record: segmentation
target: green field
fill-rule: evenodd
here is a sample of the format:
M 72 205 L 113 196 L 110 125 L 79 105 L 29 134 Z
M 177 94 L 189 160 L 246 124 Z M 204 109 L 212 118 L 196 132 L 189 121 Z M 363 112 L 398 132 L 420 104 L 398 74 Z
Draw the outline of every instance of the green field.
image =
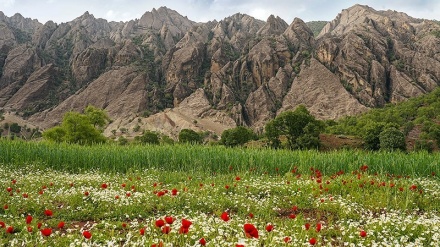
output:
M 327 152 L 251 149 L 182 145 L 156 146 L 85 146 L 0 140 L 0 227 L 4 227 L 0 233 L 0 244 L 7 246 L 161 246 L 204 246 L 232 246 L 309 246 L 316 241 L 315 246 L 397 246 L 440 246 L 440 205 L 439 154 L 348 151 Z M 44 210 L 52 210 L 53 216 L 46 215 Z M 33 217 L 32 222 L 25 222 L 28 215 Z M 256 229 L 251 231 L 246 224 L 250 224 Z M 84 234 L 91 233 L 89 240 Z M 229 218 L 226 222 L 225 212 Z

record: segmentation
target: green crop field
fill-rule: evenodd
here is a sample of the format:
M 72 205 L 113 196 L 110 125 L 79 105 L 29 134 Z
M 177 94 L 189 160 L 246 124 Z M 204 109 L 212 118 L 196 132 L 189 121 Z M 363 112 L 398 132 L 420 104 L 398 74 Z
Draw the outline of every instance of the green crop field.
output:
M 327 152 L 251 149 L 182 145 L 156 146 L 117 146 L 108 145 L 86 146 L 0 140 L 0 245 L 5 246 L 312 246 L 440 246 L 440 175 L 439 154 L 418 153 L 346 151 Z

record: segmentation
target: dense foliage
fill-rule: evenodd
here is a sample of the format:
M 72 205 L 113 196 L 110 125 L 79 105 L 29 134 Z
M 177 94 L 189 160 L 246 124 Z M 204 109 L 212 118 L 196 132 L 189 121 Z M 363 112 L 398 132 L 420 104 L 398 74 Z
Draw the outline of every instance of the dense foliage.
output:
M 82 144 L 86 144 L 88 145 L 96 143 L 103 143 L 107 140 L 102 134 L 101 128 L 105 125 L 108 118 L 105 112 L 92 106 L 88 106 L 85 110 L 85 115 L 77 112 L 68 112 L 64 115 L 62 125 L 54 127 L 44 132 L 43 135 L 44 139 L 57 142 L 62 142 Z
M 254 133 L 252 129 L 244 127 L 245 126 L 238 126 L 238 127 L 226 130 L 222 133 L 220 143 L 226 146 L 232 147 L 233 146 L 241 146 L 248 142 L 257 138 L 256 134 Z
M 385 126 L 394 126 L 403 132 L 407 136 L 416 126 L 421 132 L 419 138 L 423 141 L 435 140 L 439 146 L 440 140 L 440 88 L 437 88 L 431 93 L 394 105 L 387 105 L 385 108 L 373 109 L 359 116 L 351 116 L 345 117 L 334 123 L 329 122 L 326 132 L 337 134 L 353 135 L 363 137 L 366 143 L 366 148 L 374 150 L 378 149 L 378 139 L 373 140 L 374 136 L 378 136 Z M 374 134 L 372 134 L 372 129 L 375 129 Z
M 315 117 L 309 113 L 305 106 L 301 105 L 292 111 L 283 112 L 274 119 L 267 123 L 265 127 L 266 134 L 271 146 L 277 148 L 281 146 L 281 142 L 280 137 L 283 136 L 287 139 L 286 147 L 290 149 L 301 149 L 318 148 L 320 143 L 319 140 L 319 134 L 323 126 L 321 122 L 315 119 Z
M 179 137 L 179 142 L 184 143 L 201 144 L 203 140 L 202 135 L 193 130 L 189 129 L 182 129 L 179 134 L 178 139 Z

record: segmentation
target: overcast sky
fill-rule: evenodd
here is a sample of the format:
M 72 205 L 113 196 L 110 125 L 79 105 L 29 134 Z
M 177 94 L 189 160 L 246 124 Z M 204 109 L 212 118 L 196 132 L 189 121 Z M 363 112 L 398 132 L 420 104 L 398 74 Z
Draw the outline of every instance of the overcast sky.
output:
M 97 18 L 102 18 L 112 21 L 126 21 L 139 18 L 147 11 L 164 6 L 175 10 L 194 21 L 203 22 L 214 19 L 219 20 L 239 12 L 248 14 L 264 21 L 271 14 L 278 15 L 290 24 L 296 16 L 306 21 L 319 20 L 331 21 L 343 9 L 347 8 L 357 3 L 370 6 L 378 10 L 386 10 L 390 9 L 405 12 L 411 16 L 428 19 L 440 19 L 440 0 L 0 0 L 0 11 L 9 16 L 19 13 L 26 17 L 37 19 L 44 24 L 48 19 L 58 23 L 70 21 L 88 11 Z

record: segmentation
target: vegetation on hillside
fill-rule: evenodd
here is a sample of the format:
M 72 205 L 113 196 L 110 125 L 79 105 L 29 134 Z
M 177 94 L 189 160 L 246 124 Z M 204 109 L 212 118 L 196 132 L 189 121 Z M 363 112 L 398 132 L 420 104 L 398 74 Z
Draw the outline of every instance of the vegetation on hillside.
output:
M 312 31 L 314 35 L 314 37 L 317 37 L 321 31 L 328 22 L 329 21 L 309 21 L 311 22 L 307 22 L 306 24 Z
M 373 109 L 364 114 L 357 116 L 351 116 L 345 117 L 336 122 L 328 121 L 328 126 L 326 132 L 334 134 L 353 135 L 362 136 L 367 143 L 367 148 L 375 150 L 379 143 L 373 144 L 373 146 L 369 146 L 369 139 L 376 137 L 382 132 L 380 128 L 384 128 L 384 126 L 395 127 L 404 134 L 405 137 L 415 139 L 415 149 L 425 147 L 428 151 L 432 149 L 432 145 L 437 144 L 437 147 L 440 143 L 440 88 L 438 88 L 430 93 L 419 97 L 413 98 L 399 104 L 394 105 L 390 104 L 383 108 Z M 418 135 L 413 136 L 414 132 Z

